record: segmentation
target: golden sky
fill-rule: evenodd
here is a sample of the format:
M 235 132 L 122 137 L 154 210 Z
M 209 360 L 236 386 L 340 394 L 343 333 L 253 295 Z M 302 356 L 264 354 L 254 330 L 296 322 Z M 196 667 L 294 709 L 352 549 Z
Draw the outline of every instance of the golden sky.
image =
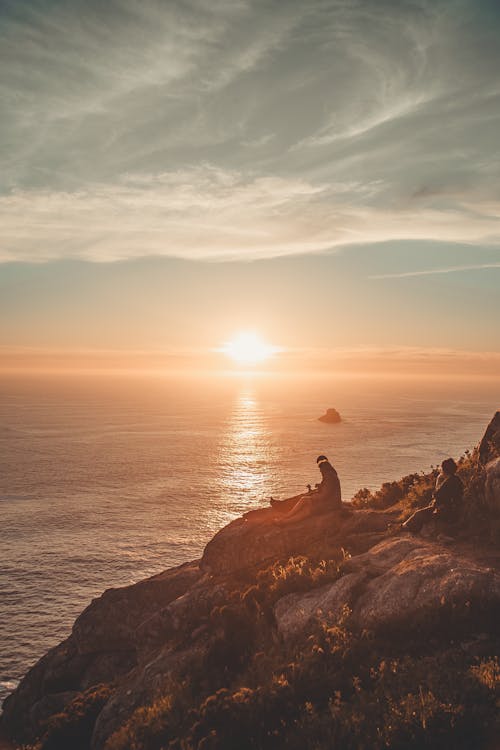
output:
M 0 136 L 0 342 L 4 369 L 20 361 L 18 351 L 38 352 L 28 361 L 79 362 L 84 351 L 89 361 L 164 357 L 167 363 L 213 369 L 212 353 L 240 331 L 253 330 L 284 351 L 268 366 L 342 369 L 447 368 L 491 372 L 500 348 L 500 184 L 498 162 L 500 91 L 498 86 L 500 5 L 492 0 L 414 0 L 346 3 L 332 0 L 169 2 L 118 0 L 114 3 L 37 0 L 0 5 L 2 128 Z

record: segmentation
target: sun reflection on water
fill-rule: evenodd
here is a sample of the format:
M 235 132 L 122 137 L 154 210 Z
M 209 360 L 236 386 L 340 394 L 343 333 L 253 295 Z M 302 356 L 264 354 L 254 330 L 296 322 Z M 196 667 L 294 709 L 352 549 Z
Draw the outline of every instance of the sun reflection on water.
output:
M 273 465 L 276 465 L 276 448 L 273 444 L 264 412 L 251 386 L 245 386 L 236 399 L 218 450 L 218 459 L 219 469 L 217 482 L 219 494 L 225 498 L 227 515 L 232 518 L 253 507 L 267 502 L 272 491 Z

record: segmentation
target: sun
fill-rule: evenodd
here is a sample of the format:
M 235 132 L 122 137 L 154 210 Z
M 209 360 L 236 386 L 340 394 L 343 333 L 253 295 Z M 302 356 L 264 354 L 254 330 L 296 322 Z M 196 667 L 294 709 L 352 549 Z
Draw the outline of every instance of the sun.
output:
M 269 344 L 262 340 L 258 334 L 254 332 L 241 332 L 223 346 L 222 351 L 231 359 L 235 362 L 241 365 L 253 366 L 267 360 L 277 352 L 278 348 Z

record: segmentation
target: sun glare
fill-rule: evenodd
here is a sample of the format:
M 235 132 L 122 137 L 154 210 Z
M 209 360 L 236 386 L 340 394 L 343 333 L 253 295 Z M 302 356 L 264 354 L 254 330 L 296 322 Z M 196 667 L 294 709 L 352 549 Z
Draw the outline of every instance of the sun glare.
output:
M 222 350 L 227 356 L 235 362 L 242 365 L 253 366 L 266 360 L 278 351 L 277 347 L 271 345 L 263 341 L 256 333 L 250 332 L 241 332 L 230 341 L 225 344 Z

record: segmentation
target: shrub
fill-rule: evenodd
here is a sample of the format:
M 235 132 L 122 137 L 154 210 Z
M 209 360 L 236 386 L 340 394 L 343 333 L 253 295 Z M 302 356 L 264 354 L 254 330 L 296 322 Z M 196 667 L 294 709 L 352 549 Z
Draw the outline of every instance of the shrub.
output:
M 411 491 L 415 492 L 415 488 L 421 485 L 423 477 L 415 473 L 403 477 L 400 481 L 387 482 L 383 483 L 380 489 L 373 493 L 367 488 L 360 489 L 354 496 L 352 500 L 353 505 L 358 508 L 364 508 L 385 509 L 393 506 L 410 496 Z
M 449 748 L 456 750 L 485 747 L 488 722 L 494 721 L 500 681 L 498 660 L 492 656 L 480 660 L 459 649 L 441 644 L 425 655 L 415 646 L 415 656 L 404 654 L 405 643 L 381 636 L 376 638 L 353 632 L 348 628 L 349 614 L 347 610 L 336 626 L 328 627 L 321 622 L 306 640 L 290 648 L 276 642 L 267 653 L 273 668 L 252 687 L 248 672 L 243 671 L 234 685 L 217 689 L 209 696 L 196 698 L 196 692 L 182 695 L 182 691 L 167 702 L 160 700 L 146 711 L 138 711 L 123 731 L 108 743 L 106 750 L 218 750 L 273 750 L 280 747 L 289 750 L 326 750 L 336 746 L 348 750 L 411 750 Z M 490 646 L 496 651 L 498 641 Z
M 89 689 L 70 702 L 64 711 L 51 717 L 47 723 L 46 732 L 37 746 L 38 750 L 83 750 L 87 750 L 96 719 L 105 704 L 111 695 L 112 691 L 109 685 L 99 685 Z

